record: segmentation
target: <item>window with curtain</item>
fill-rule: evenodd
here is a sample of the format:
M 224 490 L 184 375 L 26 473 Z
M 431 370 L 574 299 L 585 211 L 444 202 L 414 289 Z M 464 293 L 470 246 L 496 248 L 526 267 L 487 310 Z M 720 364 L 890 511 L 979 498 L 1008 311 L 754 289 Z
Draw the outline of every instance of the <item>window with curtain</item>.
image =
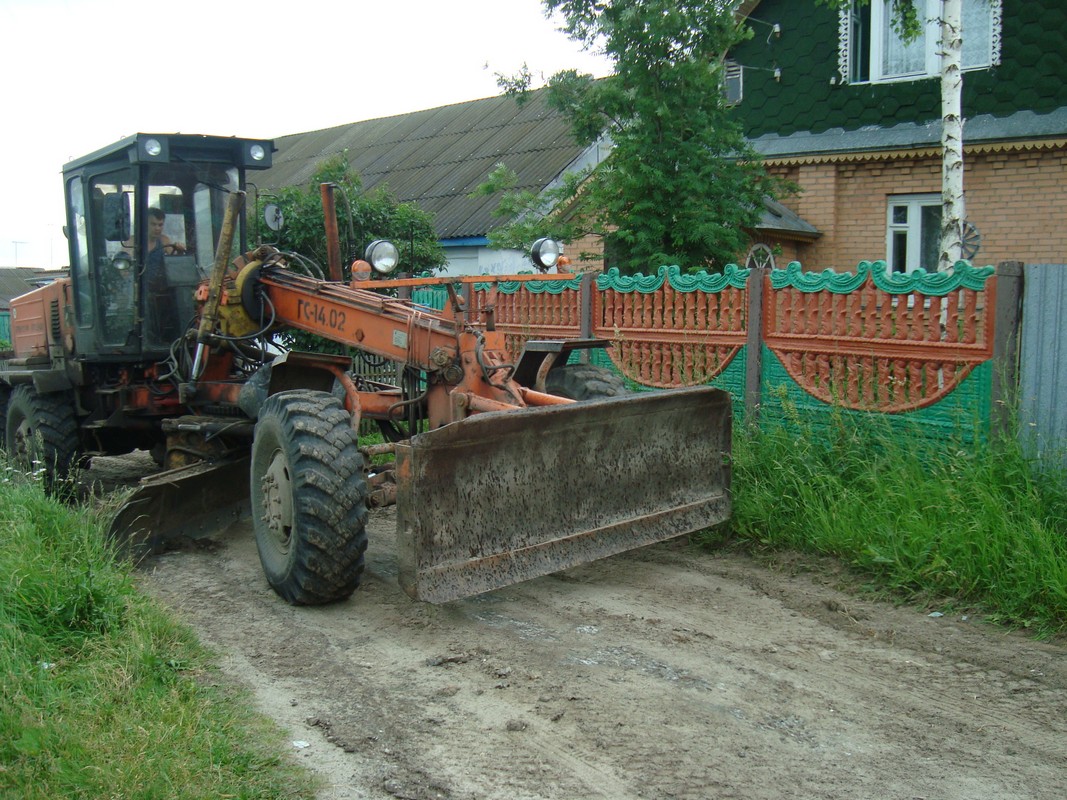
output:
M 903 42 L 893 25 L 896 5 L 902 0 L 871 0 L 863 5 L 854 1 L 851 7 L 842 11 L 839 28 L 840 37 L 839 68 L 842 76 L 847 83 L 884 82 L 919 79 L 938 76 L 940 67 L 939 54 L 941 0 L 915 0 L 921 4 L 920 14 L 924 24 L 922 33 L 915 41 Z M 963 69 L 987 68 L 998 63 L 1000 58 L 1001 0 L 962 0 L 963 59 Z

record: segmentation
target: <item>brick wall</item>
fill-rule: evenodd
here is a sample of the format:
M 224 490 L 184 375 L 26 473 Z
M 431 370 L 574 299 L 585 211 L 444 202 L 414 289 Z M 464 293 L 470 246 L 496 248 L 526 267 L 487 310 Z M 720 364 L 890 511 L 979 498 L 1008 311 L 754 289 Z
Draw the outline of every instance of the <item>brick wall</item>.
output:
M 565 255 L 572 261 L 571 265 L 567 268 L 569 272 L 580 273 L 590 271 L 601 271 L 603 264 L 601 256 L 603 252 L 603 236 L 590 234 L 566 244 Z M 597 254 L 597 259 L 584 261 L 579 257 L 583 252 Z
M 886 209 L 889 196 L 941 192 L 939 156 L 799 165 L 771 165 L 773 172 L 798 184 L 802 191 L 796 197 L 784 199 L 785 203 L 824 234 L 818 241 L 796 248 L 798 259 L 808 269 L 852 270 L 859 261 L 886 258 Z M 968 219 L 978 227 L 982 237 L 981 249 L 972 261 L 979 266 L 1013 260 L 1035 263 L 1060 263 L 1067 259 L 1067 147 L 1015 151 L 967 153 L 964 179 Z

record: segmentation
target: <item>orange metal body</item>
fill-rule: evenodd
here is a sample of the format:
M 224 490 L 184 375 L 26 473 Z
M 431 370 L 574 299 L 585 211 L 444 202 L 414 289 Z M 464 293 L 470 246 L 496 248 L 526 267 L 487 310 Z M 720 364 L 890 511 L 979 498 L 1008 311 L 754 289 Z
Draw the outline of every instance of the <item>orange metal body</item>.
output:
M 63 311 L 70 301 L 70 278 L 62 278 L 15 299 L 11 304 L 11 321 L 12 343 L 16 358 L 48 357 L 50 345 L 68 345 L 68 351 L 72 350 L 71 332 L 67 326 L 66 316 Z
M 463 309 L 457 309 L 449 316 L 362 288 L 309 278 L 284 269 L 264 269 L 259 278 L 274 311 L 274 325 L 300 329 L 439 376 L 445 368 L 452 368 L 452 383 L 431 377 L 426 398 L 430 428 L 435 428 L 480 412 L 565 403 L 569 400 L 524 389 L 508 377 L 508 358 L 503 331 L 477 330 L 467 324 Z M 349 391 L 349 409 L 358 420 L 359 415 L 388 419 L 395 405 L 394 399 L 374 393 Z M 417 279 L 408 286 L 442 284 L 452 279 Z M 382 289 L 382 282 L 358 282 L 358 286 L 374 285 Z

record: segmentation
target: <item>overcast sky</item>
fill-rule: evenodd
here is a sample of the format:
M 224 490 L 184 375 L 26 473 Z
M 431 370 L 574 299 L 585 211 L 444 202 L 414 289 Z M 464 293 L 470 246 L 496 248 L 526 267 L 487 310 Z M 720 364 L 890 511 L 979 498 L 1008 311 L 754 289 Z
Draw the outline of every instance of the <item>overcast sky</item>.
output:
M 223 0 L 0 0 L 0 257 L 0 266 L 66 267 L 61 168 L 67 162 L 137 132 L 177 132 L 269 138 L 497 95 L 496 73 L 515 74 L 525 61 L 537 76 L 572 67 L 601 77 L 610 71 L 606 60 L 583 50 L 558 30 L 561 21 L 545 19 L 540 0 L 348 0 L 262 0 L 252 3 Z

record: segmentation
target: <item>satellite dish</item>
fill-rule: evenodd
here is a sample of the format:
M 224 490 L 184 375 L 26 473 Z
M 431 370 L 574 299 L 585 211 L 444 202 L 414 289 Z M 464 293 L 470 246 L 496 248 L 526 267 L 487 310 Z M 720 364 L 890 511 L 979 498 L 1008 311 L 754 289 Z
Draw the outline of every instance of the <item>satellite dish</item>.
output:
M 980 248 L 981 244 L 981 235 L 976 226 L 968 220 L 961 222 L 961 256 L 963 259 L 970 260 L 974 257 Z
M 263 213 L 265 223 L 269 229 L 276 232 L 281 230 L 284 225 L 284 216 L 282 210 L 277 204 L 271 203 L 264 206 Z
M 760 268 L 773 269 L 776 267 L 774 253 L 771 247 L 762 243 L 756 243 L 750 249 L 746 257 L 746 268 Z

